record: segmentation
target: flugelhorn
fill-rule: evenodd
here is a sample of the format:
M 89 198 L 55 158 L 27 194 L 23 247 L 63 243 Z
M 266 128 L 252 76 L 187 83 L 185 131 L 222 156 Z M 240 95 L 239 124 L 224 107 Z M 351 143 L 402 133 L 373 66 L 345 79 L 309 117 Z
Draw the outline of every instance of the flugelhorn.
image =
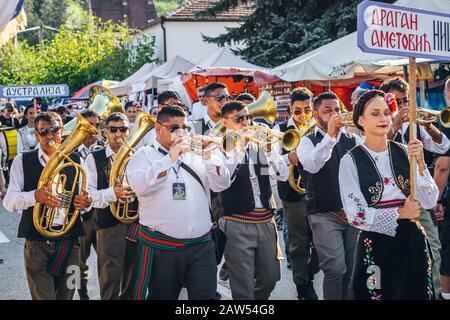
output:
M 227 131 L 220 136 L 208 136 L 196 134 L 188 134 L 187 137 L 189 143 L 191 147 L 191 151 L 196 154 L 200 155 L 206 152 L 209 152 L 217 148 L 218 148 L 226 155 L 230 157 L 235 156 L 244 149 L 244 140 L 242 136 L 238 133 L 234 131 Z M 209 145 L 204 146 L 205 142 Z
M 154 126 L 157 120 L 148 114 L 141 110 L 140 109 L 137 116 L 136 123 L 129 135 L 119 150 L 115 159 L 111 167 L 109 181 L 110 187 L 123 186 L 125 182 L 126 175 L 125 173 L 126 167 L 132 155 L 135 151 L 135 147 L 139 142 Z M 121 200 L 111 203 L 110 208 L 113 216 L 122 223 L 129 224 L 137 220 L 138 216 L 137 208 L 130 208 L 131 202 L 129 198 L 125 200 Z
M 301 195 L 305 194 L 306 190 L 305 189 L 301 187 L 301 177 L 299 173 L 297 180 L 295 177 L 295 171 L 297 166 L 293 165 L 295 164 L 290 164 L 288 168 L 289 170 L 289 176 L 288 180 L 289 184 L 295 191 Z M 316 121 L 313 117 L 310 120 L 306 122 L 304 126 L 299 130 L 297 131 L 300 139 L 304 136 L 311 133 L 314 129 L 316 125 Z
M 97 130 L 93 127 L 79 114 L 77 114 L 75 129 L 71 133 L 59 147 L 55 146 L 56 150 L 48 161 L 41 174 L 38 184 L 37 189 L 45 188 L 51 185 L 51 190 L 46 190 L 59 197 L 61 201 L 61 205 L 55 208 L 51 208 L 42 204 L 38 203 L 34 206 L 33 213 L 33 224 L 37 231 L 43 236 L 47 238 L 53 238 L 62 236 L 69 232 L 76 222 L 79 214 L 79 209 L 74 209 L 70 212 L 73 206 L 73 200 L 79 181 L 81 174 L 81 191 L 86 190 L 87 175 L 84 168 L 72 160 L 69 156 L 85 139 L 98 134 Z M 67 187 L 67 176 L 65 172 L 68 170 L 74 170 L 74 180 L 72 186 Z M 63 224 L 55 228 L 53 225 L 55 218 L 58 213 L 63 215 Z

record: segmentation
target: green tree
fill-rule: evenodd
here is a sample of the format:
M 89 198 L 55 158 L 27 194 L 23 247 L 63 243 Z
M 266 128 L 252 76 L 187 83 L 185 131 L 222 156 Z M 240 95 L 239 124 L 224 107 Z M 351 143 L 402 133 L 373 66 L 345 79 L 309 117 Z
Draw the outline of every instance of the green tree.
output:
M 63 83 L 68 84 L 72 93 L 87 84 L 101 79 L 122 80 L 134 72 L 145 63 L 152 61 L 154 50 L 154 38 L 140 33 L 123 24 L 119 25 L 108 22 L 104 23 L 95 18 L 91 31 L 84 25 L 81 29 L 71 30 L 67 29 L 63 26 L 61 31 L 51 40 L 45 40 L 44 49 L 40 50 L 39 45 L 31 45 L 26 41 L 20 41 L 16 49 L 12 43 L 0 48 L 0 82 L 4 85 L 44 84 Z M 139 36 L 140 41 L 132 40 Z
M 202 36 L 206 41 L 223 46 L 237 45 L 238 49 L 233 50 L 244 59 L 255 64 L 268 67 L 273 67 L 284 63 L 305 53 L 328 43 L 356 30 L 356 9 L 361 0 L 278 0 L 271 1 L 267 0 L 221 0 L 216 5 L 197 14 L 201 16 L 214 16 L 235 7 L 240 3 L 253 3 L 254 13 L 244 18 L 242 23 L 239 27 L 227 28 L 227 32 L 216 37 Z M 381 2 L 394 2 L 394 0 L 381 0 Z

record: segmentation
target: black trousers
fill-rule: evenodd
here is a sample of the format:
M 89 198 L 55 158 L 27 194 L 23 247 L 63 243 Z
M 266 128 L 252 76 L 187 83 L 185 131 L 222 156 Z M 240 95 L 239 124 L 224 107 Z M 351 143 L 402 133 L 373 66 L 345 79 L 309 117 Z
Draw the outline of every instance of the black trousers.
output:
M 408 220 L 399 220 L 395 237 L 373 232 L 362 231 L 359 236 L 357 245 L 354 278 L 354 290 L 356 299 L 372 300 L 376 299 L 389 300 L 429 300 L 434 298 L 434 291 L 432 279 L 432 264 L 429 246 L 425 237 L 415 224 Z
M 187 287 L 188 297 L 189 300 L 211 300 L 215 298 L 217 287 L 217 269 L 214 244 L 213 240 L 207 242 L 192 246 L 179 251 L 171 251 L 155 249 L 154 254 L 150 280 L 148 300 L 177 300 L 183 286 Z

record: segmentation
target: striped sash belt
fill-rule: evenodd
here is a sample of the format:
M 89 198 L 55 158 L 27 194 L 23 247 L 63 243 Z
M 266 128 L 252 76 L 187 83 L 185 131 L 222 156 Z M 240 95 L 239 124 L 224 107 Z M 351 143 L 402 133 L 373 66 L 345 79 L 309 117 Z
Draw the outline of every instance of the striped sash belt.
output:
M 211 236 L 210 232 L 198 238 L 184 239 L 179 239 L 173 238 L 156 231 L 153 231 L 141 224 L 139 232 L 139 267 L 133 295 L 134 300 L 141 300 L 146 299 L 149 284 L 151 277 L 151 272 L 153 260 L 153 254 L 155 249 L 171 251 L 179 251 L 198 244 L 211 240 Z
M 47 267 L 47 272 L 52 276 L 62 276 L 65 272 L 69 258 L 70 258 L 75 241 L 74 239 L 67 239 L 65 240 L 52 240 L 51 243 L 53 245 L 54 251 L 49 260 Z

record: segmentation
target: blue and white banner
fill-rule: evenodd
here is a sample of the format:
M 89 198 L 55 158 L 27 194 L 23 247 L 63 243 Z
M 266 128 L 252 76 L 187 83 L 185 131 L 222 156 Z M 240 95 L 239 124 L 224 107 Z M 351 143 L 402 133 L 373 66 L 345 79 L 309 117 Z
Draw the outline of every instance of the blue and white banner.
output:
M 47 85 L 13 86 L 0 86 L 0 98 L 21 98 L 44 97 L 52 97 L 69 96 L 69 88 L 67 84 L 51 84 Z

